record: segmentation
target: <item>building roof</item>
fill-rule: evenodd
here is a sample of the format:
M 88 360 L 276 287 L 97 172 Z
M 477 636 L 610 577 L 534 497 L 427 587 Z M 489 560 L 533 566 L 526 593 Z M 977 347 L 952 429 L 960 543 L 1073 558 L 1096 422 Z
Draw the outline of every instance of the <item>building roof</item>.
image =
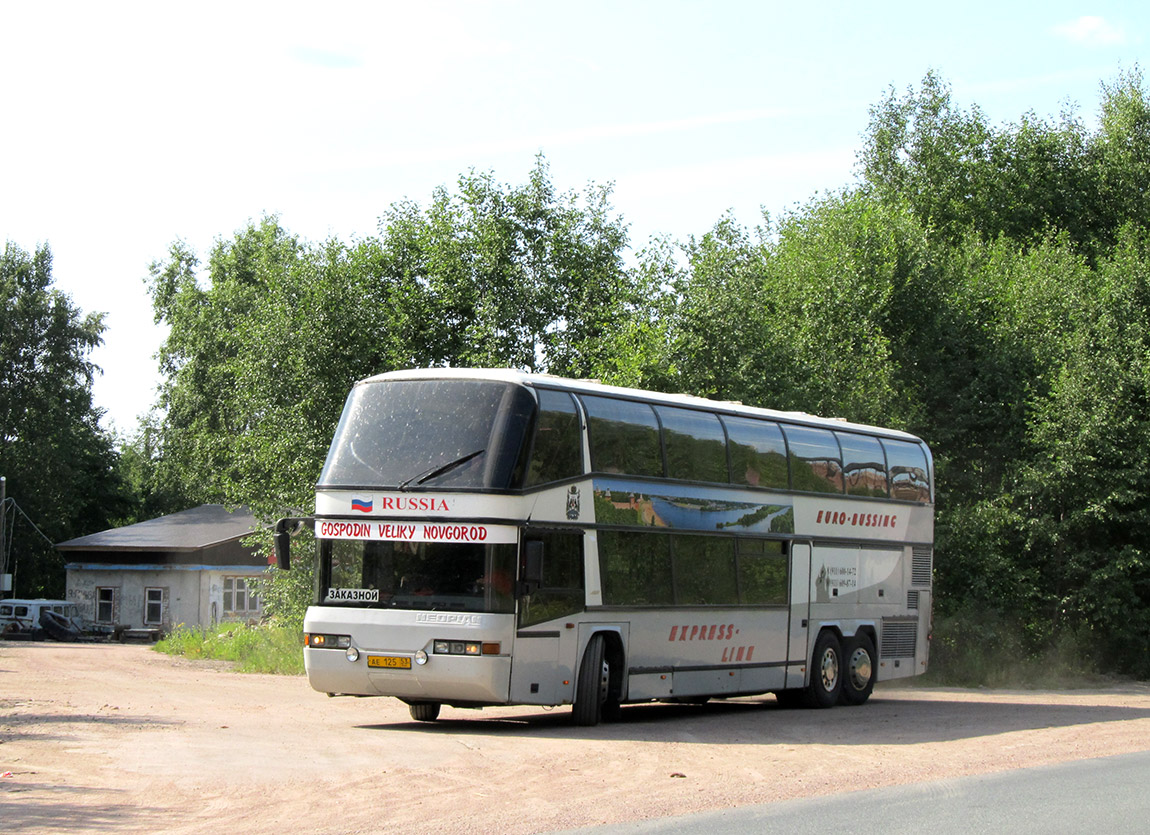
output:
M 192 551 L 235 540 L 254 532 L 261 526 L 248 509 L 243 507 L 230 511 L 222 505 L 203 505 L 187 510 L 139 523 L 96 533 L 59 543 L 55 546 L 62 551 Z

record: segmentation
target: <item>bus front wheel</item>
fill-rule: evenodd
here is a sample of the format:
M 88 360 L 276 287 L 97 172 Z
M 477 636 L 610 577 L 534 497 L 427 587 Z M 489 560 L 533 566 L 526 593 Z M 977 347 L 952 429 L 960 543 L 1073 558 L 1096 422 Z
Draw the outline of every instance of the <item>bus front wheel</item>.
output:
M 605 653 L 605 639 L 601 633 L 592 636 L 586 648 L 576 683 L 576 690 L 572 713 L 575 724 L 582 726 L 596 726 L 603 716 L 603 706 L 607 700 L 610 678 L 610 669 Z
M 419 721 L 430 722 L 434 721 L 438 718 L 441 707 L 440 703 L 430 702 L 409 703 L 409 711 L 413 720 Z

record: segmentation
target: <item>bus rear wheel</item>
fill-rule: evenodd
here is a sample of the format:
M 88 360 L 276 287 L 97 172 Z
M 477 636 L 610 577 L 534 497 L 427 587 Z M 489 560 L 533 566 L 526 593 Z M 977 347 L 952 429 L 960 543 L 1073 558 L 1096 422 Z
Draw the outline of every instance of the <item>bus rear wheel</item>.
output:
M 576 683 L 576 690 L 572 713 L 575 724 L 581 726 L 596 726 L 603 717 L 603 708 L 607 701 L 610 678 L 610 669 L 605 653 L 605 639 L 601 633 L 592 636 L 586 648 Z
M 441 703 L 429 702 L 418 702 L 414 703 L 409 703 L 409 711 L 412 719 L 418 721 L 431 722 L 437 720 L 441 707 Z
M 844 643 L 845 670 L 842 676 L 841 702 L 845 705 L 860 705 L 867 701 L 873 689 L 876 673 L 875 654 L 874 643 L 867 634 L 861 633 Z
M 840 642 L 834 632 L 828 630 L 820 633 L 813 652 L 809 683 L 804 693 L 806 705 L 811 708 L 828 708 L 834 706 L 839 700 L 842 685 L 842 650 Z

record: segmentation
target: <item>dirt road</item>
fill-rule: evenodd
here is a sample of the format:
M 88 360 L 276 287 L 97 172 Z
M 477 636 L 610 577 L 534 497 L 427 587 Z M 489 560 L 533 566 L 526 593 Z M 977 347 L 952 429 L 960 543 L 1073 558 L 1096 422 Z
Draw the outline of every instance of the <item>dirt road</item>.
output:
M 644 705 L 625 708 L 621 724 L 574 728 L 567 709 L 497 708 L 478 712 L 445 708 L 437 724 L 412 723 L 405 706 L 391 699 L 326 698 L 298 678 L 236 674 L 222 665 L 171 659 L 143 646 L 0 643 L 0 826 L 6 832 L 301 832 L 530 833 L 678 814 L 1150 749 L 1150 686 L 1126 685 L 1101 691 L 997 692 L 879 687 L 867 706 L 823 711 L 782 710 L 770 696 L 695 706 Z

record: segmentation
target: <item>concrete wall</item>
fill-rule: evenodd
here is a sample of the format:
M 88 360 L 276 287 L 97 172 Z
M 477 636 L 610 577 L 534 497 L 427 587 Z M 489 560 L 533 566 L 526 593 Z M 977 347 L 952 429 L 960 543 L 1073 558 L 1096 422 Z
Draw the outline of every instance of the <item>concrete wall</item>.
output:
M 101 631 L 110 631 L 117 626 L 136 628 L 145 626 L 145 613 L 148 589 L 161 589 L 161 627 L 170 629 L 182 624 L 188 626 L 209 626 L 222 620 L 247 620 L 258 615 L 258 611 L 238 613 L 225 611 L 225 577 L 259 578 L 265 574 L 264 569 L 250 566 L 183 567 L 179 566 L 138 568 L 121 566 L 106 569 L 68 566 L 66 599 L 77 604 L 81 617 Z M 115 589 L 112 622 L 97 623 L 97 590 L 101 588 Z

